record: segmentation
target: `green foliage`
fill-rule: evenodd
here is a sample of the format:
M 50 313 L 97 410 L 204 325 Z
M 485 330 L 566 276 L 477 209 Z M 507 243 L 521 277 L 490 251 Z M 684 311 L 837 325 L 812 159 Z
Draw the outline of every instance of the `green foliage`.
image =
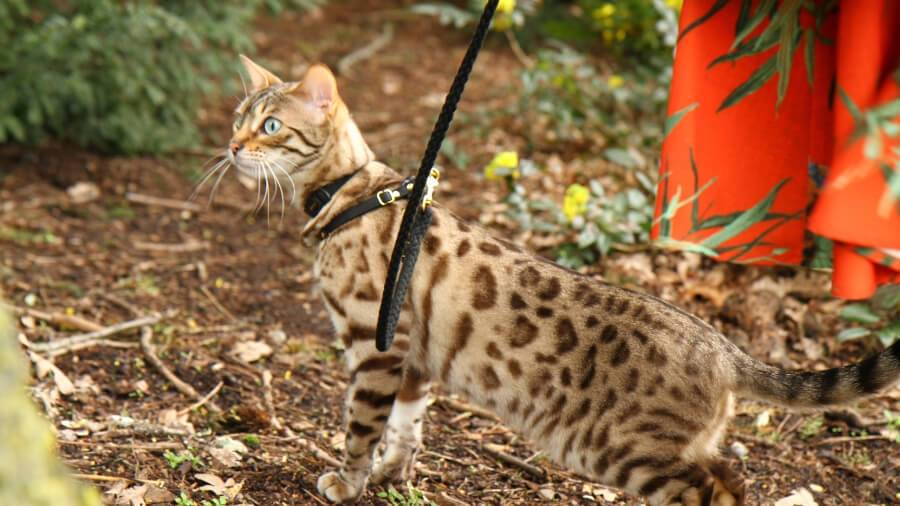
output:
M 869 301 L 849 304 L 842 308 L 840 315 L 844 320 L 863 325 L 847 328 L 840 332 L 837 337 L 840 342 L 868 337 L 874 337 L 885 347 L 889 346 L 896 341 L 900 340 L 900 285 L 893 284 L 880 287 L 876 293 Z
M 821 430 L 824 425 L 824 418 L 820 415 L 807 419 L 800 428 L 799 431 L 801 438 L 808 439 L 817 435 Z
M 252 49 L 250 23 L 262 5 L 275 10 L 290 7 L 310 7 L 322 0 L 197 0 L 189 2 L 162 0 L 155 2 L 100 0 L 74 0 L 66 2 L 47 0 L 0 0 L 0 97 L 0 142 L 36 143 L 49 136 L 105 151 L 126 153 L 159 152 L 186 146 L 199 140 L 194 120 L 201 98 L 214 92 L 213 78 L 231 75 L 237 70 L 235 53 Z
M 176 454 L 170 450 L 166 450 L 163 456 L 171 469 L 178 469 L 183 463 L 188 462 L 195 468 L 202 468 L 204 465 L 203 461 L 198 457 L 189 449 L 178 454 Z
M 427 499 L 424 494 L 410 483 L 407 483 L 407 493 L 406 495 L 396 490 L 393 486 L 389 486 L 386 491 L 377 492 L 378 497 L 383 499 L 388 502 L 391 506 L 436 506 L 435 503 Z
M 657 150 L 662 138 L 669 71 L 651 72 L 634 66 L 621 74 L 600 72 L 591 60 L 577 50 L 561 45 L 539 51 L 535 66 L 522 71 L 522 89 L 520 101 L 507 113 L 521 118 L 526 129 L 523 133 L 532 143 L 564 141 L 591 146 L 606 146 L 604 154 L 610 161 L 629 168 L 636 167 L 637 161 L 624 148 L 642 149 L 648 155 Z

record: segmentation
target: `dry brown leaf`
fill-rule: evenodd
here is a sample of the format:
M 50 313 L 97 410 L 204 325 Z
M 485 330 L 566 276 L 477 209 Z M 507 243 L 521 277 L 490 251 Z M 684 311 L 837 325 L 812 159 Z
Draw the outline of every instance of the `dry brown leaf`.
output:
M 271 355 L 273 351 L 270 345 L 259 341 L 243 341 L 235 344 L 230 353 L 238 360 L 245 363 L 251 363 Z
M 57 367 L 53 363 L 41 356 L 33 352 L 29 352 L 29 357 L 35 365 L 37 378 L 44 378 L 48 373 L 52 373 L 54 382 L 58 391 L 61 395 L 66 396 L 73 394 L 76 390 L 74 385 L 70 379 Z
M 818 506 L 818 504 L 815 500 L 811 492 L 805 488 L 800 488 L 800 489 L 793 491 L 791 495 L 783 498 L 775 502 L 774 506 Z

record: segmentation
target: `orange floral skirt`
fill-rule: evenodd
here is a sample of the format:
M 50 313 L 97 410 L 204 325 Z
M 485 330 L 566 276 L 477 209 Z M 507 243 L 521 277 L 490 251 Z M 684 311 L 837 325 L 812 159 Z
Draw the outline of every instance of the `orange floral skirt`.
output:
M 662 244 L 713 255 L 722 260 L 748 263 L 833 265 L 833 294 L 850 299 L 871 297 L 878 284 L 900 281 L 900 0 L 879 0 L 831 2 L 687 0 L 682 9 L 661 165 L 654 237 Z

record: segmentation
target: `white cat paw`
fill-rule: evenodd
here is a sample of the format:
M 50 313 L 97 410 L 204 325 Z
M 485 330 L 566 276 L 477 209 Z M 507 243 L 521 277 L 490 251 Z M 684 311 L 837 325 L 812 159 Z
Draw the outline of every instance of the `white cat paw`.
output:
M 403 482 L 415 479 L 415 473 L 414 469 L 415 459 L 415 455 L 410 455 L 403 460 L 383 461 L 379 462 L 374 465 L 370 481 L 375 484 L 384 484 L 392 482 Z
M 318 479 L 317 486 L 318 492 L 332 502 L 339 503 L 357 498 L 361 493 L 364 487 L 364 483 L 357 486 L 348 482 L 337 472 L 330 472 L 323 475 Z

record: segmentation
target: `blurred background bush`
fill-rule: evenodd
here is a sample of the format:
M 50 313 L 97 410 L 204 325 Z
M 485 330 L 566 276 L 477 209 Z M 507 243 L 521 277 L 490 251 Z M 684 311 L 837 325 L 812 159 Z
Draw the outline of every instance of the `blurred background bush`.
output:
M 159 153 L 192 145 L 198 141 L 195 116 L 201 97 L 219 92 L 212 79 L 233 70 L 235 53 L 252 49 L 249 26 L 259 9 L 311 8 L 322 0 L 163 0 L 155 2 L 123 2 L 115 0 L 0 0 L 0 97 L 0 143 L 10 141 L 34 143 L 51 136 L 97 150 L 118 153 Z

